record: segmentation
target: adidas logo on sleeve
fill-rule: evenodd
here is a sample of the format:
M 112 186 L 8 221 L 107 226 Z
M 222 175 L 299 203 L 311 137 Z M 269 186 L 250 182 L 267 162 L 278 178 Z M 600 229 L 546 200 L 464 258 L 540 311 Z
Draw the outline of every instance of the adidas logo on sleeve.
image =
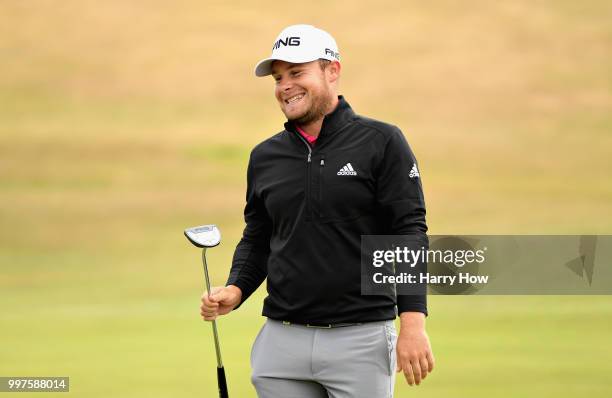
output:
M 413 163 L 413 166 L 409 173 L 409 177 L 412 178 L 416 178 L 420 177 L 420 174 L 417 167 L 415 163 Z
M 358 174 L 357 173 L 353 168 L 351 164 L 352 163 L 348 163 L 340 169 L 337 173 L 337 175 L 341 176 L 344 175 L 350 175 L 355 176 Z

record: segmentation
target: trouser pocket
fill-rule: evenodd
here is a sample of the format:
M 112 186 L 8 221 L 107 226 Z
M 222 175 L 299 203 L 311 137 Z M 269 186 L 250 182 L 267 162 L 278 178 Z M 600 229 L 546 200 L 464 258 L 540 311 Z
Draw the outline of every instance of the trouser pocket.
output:
M 388 358 L 389 372 L 390 375 L 394 375 L 395 370 L 396 366 L 396 354 L 397 334 L 394 322 L 390 321 L 385 323 L 384 327 L 386 343 L 387 343 Z

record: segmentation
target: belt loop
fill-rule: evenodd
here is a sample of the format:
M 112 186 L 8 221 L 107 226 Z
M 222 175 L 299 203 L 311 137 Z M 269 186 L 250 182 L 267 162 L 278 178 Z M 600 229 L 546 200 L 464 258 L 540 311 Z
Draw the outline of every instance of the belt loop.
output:
M 326 329 L 330 329 L 334 326 L 332 324 L 320 325 L 316 325 L 306 324 L 306 327 L 309 328 L 315 328 Z

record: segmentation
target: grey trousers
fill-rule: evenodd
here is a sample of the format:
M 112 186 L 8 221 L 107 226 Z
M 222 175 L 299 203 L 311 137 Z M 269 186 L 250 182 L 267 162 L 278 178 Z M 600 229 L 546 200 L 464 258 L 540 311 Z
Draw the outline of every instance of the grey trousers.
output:
M 286 325 L 279 321 L 268 319 L 260 331 L 255 341 L 251 352 L 252 382 L 260 398 L 392 398 L 395 379 L 396 349 L 397 335 L 393 321 L 382 321 L 331 329 L 313 328 L 294 324 Z

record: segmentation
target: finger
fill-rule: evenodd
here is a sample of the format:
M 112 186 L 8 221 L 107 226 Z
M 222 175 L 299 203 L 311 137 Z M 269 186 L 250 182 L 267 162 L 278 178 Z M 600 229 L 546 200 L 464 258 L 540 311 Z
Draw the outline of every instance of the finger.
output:
M 207 321 L 212 321 L 216 319 L 218 317 L 216 316 L 204 316 L 204 320 Z
M 207 295 L 201 297 L 201 303 L 206 305 L 210 305 L 213 303 Z
M 205 313 L 207 313 L 218 312 L 219 310 L 218 304 L 217 306 L 212 306 L 208 307 L 203 305 L 200 308 L 200 312 Z
M 433 355 L 431 351 L 428 351 L 426 355 L 428 363 L 428 372 L 432 372 L 434 368 L 434 363 L 435 361 Z
M 427 359 L 425 355 L 424 355 L 420 357 L 419 361 L 421 373 L 421 378 L 422 380 L 426 378 L 428 374 L 429 365 L 428 364 Z
M 218 315 L 218 312 L 215 310 L 202 310 L 201 313 L 202 316 L 207 316 Z
M 415 359 L 410 362 L 413 371 L 415 384 L 419 385 L 422 379 L 422 374 L 420 366 L 418 359 Z
M 201 297 L 201 302 L 204 303 L 212 304 L 213 302 L 214 301 L 210 298 L 214 297 L 212 296 L 205 295 Z
M 412 367 L 408 365 L 403 365 L 402 367 L 405 378 L 407 380 L 408 384 L 412 386 L 415 382 L 415 378 L 414 376 Z
M 200 308 L 208 310 L 216 310 L 218 307 L 219 309 L 219 303 L 213 303 L 209 301 L 207 302 L 203 302 Z

